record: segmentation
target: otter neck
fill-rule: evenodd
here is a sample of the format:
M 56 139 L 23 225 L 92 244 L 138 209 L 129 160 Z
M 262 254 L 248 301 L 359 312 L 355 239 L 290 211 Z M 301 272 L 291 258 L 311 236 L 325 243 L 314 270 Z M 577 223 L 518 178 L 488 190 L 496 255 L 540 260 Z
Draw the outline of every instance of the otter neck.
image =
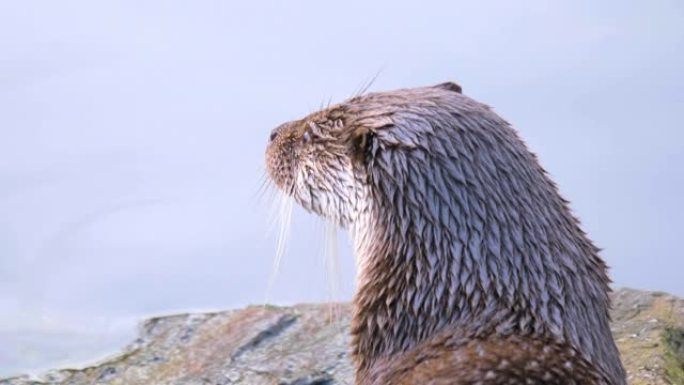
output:
M 367 369 L 377 358 L 408 350 L 439 332 L 448 329 L 465 336 L 508 335 L 514 334 L 548 338 L 569 342 L 586 354 L 588 359 L 600 362 L 616 353 L 614 346 L 600 346 L 610 336 L 607 312 L 606 280 L 602 263 L 595 254 L 595 249 L 579 229 L 550 182 L 542 178 L 536 188 L 542 190 L 535 199 L 526 203 L 489 200 L 476 187 L 465 185 L 453 190 L 452 197 L 443 196 L 435 189 L 399 189 L 388 191 L 383 185 L 371 192 L 373 205 L 351 227 L 359 263 L 359 287 L 354 299 L 354 316 L 352 324 L 353 350 L 359 370 Z M 406 183 L 416 186 L 426 186 L 425 181 L 407 179 Z M 419 177 L 417 172 L 411 176 L 393 175 L 393 179 Z M 553 212 L 543 207 L 555 207 L 561 209 Z
M 383 221 L 377 218 L 366 218 L 365 231 L 355 227 L 352 232 L 359 261 L 358 288 L 354 301 L 354 319 L 352 325 L 352 333 L 354 337 L 354 351 L 360 369 L 364 369 L 377 358 L 408 350 L 450 326 L 459 326 L 459 332 L 471 336 L 492 334 L 498 324 L 515 323 L 517 319 L 528 318 L 528 322 L 532 319 L 525 308 L 531 310 L 537 307 L 522 298 L 517 298 L 516 293 L 499 280 L 493 280 L 484 261 L 475 261 L 472 256 L 464 257 L 465 245 L 453 241 L 448 234 L 435 234 L 436 238 L 444 237 L 443 241 L 435 244 L 436 250 L 426 246 L 432 241 L 424 239 L 414 226 L 425 218 L 414 217 L 415 222 L 409 223 Z M 530 321 L 527 333 L 532 334 L 535 326 Z

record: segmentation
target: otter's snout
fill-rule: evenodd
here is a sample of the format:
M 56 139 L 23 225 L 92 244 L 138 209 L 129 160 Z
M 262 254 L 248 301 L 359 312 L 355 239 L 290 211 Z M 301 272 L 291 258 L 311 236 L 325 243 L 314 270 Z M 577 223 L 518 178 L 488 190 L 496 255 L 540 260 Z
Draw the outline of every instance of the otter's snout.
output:
M 274 181 L 278 188 L 288 192 L 291 188 L 294 170 L 294 152 L 292 135 L 288 135 L 288 130 L 289 124 L 286 123 L 277 127 L 271 131 L 266 151 L 266 166 L 269 177 Z
M 269 143 L 273 142 L 278 136 L 279 134 L 279 132 L 282 126 L 278 126 L 271 131 L 269 138 Z

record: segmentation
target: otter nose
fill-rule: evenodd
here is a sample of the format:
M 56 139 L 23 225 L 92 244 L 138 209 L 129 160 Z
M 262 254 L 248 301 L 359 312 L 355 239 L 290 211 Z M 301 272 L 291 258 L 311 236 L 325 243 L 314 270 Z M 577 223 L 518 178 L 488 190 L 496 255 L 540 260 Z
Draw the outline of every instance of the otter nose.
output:
M 269 139 L 269 142 L 273 142 L 281 133 L 282 132 L 284 127 L 285 127 L 285 124 L 282 124 L 278 126 L 271 131 Z

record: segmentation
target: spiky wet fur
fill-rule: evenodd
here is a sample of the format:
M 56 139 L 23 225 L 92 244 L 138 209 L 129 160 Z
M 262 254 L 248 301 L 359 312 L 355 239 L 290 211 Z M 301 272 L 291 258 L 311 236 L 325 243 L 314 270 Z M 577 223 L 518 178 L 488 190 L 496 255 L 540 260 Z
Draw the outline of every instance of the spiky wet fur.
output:
M 624 372 L 609 327 L 609 283 L 606 266 L 549 177 L 510 125 L 486 106 L 463 95 L 453 82 L 435 86 L 361 95 L 275 129 L 267 151 L 267 166 L 272 180 L 305 208 L 350 229 L 359 261 L 359 279 L 352 324 L 353 354 L 359 378 L 373 372 L 375 364 L 428 343 L 437 335 L 453 335 L 456 340 L 519 337 L 533 341 L 554 341 L 578 352 L 616 385 L 626 384 Z

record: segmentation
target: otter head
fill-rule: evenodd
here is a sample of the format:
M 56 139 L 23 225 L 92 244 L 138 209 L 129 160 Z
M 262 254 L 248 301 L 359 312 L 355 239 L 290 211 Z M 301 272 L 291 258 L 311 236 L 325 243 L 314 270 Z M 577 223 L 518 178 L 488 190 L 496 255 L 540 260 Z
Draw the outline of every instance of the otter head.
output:
M 272 131 L 266 154 L 268 173 L 277 186 L 306 209 L 327 218 L 344 227 L 353 222 L 360 212 L 365 177 L 364 170 L 360 157 L 364 147 L 365 132 L 355 131 L 345 119 L 345 106 L 337 105 L 307 116 L 303 119 L 282 124 Z
M 368 208 L 369 178 L 372 160 L 385 146 L 415 146 L 416 127 L 402 127 L 416 122 L 399 119 L 408 106 L 405 98 L 409 94 L 415 99 L 416 89 L 409 89 L 359 96 L 312 114 L 300 120 L 285 123 L 272 130 L 266 153 L 267 171 L 277 186 L 306 209 L 331 220 L 344 228 L 355 222 Z M 461 93 L 461 88 L 457 84 L 450 82 L 425 88 L 425 102 L 430 103 L 437 93 Z M 407 135 L 410 130 L 415 133 Z

